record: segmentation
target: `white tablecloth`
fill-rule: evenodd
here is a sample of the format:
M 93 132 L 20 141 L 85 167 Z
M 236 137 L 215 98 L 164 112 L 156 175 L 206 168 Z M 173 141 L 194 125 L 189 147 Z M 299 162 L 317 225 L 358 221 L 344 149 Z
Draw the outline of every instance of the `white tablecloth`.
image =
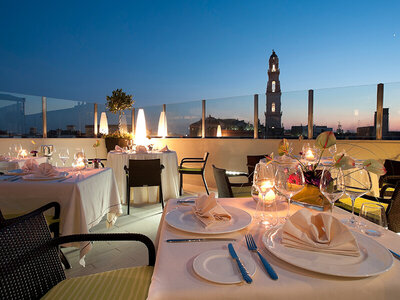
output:
M 159 235 L 159 242 L 156 263 L 149 291 L 148 299 L 152 300 L 159 299 L 205 299 L 209 300 L 234 299 L 266 299 L 270 300 L 295 299 L 338 299 L 342 300 L 369 299 L 399 299 L 400 291 L 400 261 L 394 258 L 394 264 L 390 270 L 378 276 L 361 279 L 349 279 L 319 274 L 298 268 L 278 259 L 268 252 L 262 243 L 261 237 L 265 230 L 259 227 L 254 220 L 250 227 L 235 233 L 220 235 L 224 237 L 236 238 L 235 247 L 237 251 L 251 254 L 247 251 L 244 235 L 249 231 L 253 234 L 262 253 L 269 261 L 279 276 L 277 281 L 271 280 L 264 270 L 258 258 L 252 254 L 255 260 L 257 269 L 252 284 L 222 285 L 206 281 L 195 274 L 192 266 L 194 258 L 203 252 L 214 249 L 227 249 L 227 242 L 216 242 L 166 243 L 165 239 L 199 237 L 199 235 L 187 233 L 173 228 L 166 224 L 163 218 L 160 224 Z M 256 206 L 255 202 L 248 198 L 238 198 L 234 199 L 219 199 L 220 203 L 241 208 L 254 215 Z M 376 238 L 377 241 L 395 251 L 400 253 L 400 238 L 395 233 L 387 231 L 382 237 Z M 350 217 L 348 213 L 336 207 L 334 214 L 340 219 Z M 176 208 L 176 200 L 170 201 L 163 214 Z M 291 205 L 293 212 L 299 209 L 299 206 Z M 283 207 L 281 213 L 285 212 Z
M 31 159 L 35 159 L 38 163 L 39 164 L 47 162 L 47 157 L 29 157 L 25 159 L 16 159 L 9 161 L 0 161 L 0 170 L 1 172 L 8 171 L 21 168 L 25 164 L 26 160 Z
M 162 189 L 164 200 L 178 197 L 179 193 L 179 183 L 178 168 L 177 155 L 175 151 L 169 152 L 159 152 L 131 154 L 116 152 L 109 152 L 107 158 L 107 166 L 112 168 L 114 171 L 118 186 L 119 193 L 123 202 L 126 203 L 126 177 L 124 169 L 125 165 L 129 166 L 129 159 L 143 160 L 150 159 L 160 159 L 160 163 L 164 165 L 161 176 L 162 184 Z M 149 202 L 151 203 L 158 202 L 158 187 L 147 187 L 145 188 L 135 188 L 131 189 L 131 201 L 134 203 L 140 203 Z
M 0 181 L 0 208 L 3 214 L 11 214 L 29 212 L 47 203 L 55 201 L 59 203 L 61 207 L 60 218 L 60 230 L 62 235 L 89 233 L 89 229 L 99 223 L 103 216 L 107 214 L 107 225 L 111 226 L 122 212 L 121 204 L 113 171 L 109 168 L 103 169 L 87 169 L 80 172 L 71 172 L 72 178 L 66 180 L 61 182 L 55 181 L 25 181 L 22 179 L 13 182 L 7 181 Z M 72 246 L 80 247 L 82 258 L 91 248 L 91 244 L 87 242 L 77 244 L 72 244 Z

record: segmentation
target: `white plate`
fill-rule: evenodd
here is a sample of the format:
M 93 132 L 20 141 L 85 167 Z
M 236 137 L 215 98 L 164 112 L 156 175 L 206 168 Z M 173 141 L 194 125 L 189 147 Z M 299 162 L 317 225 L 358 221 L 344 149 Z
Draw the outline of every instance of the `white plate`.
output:
M 229 253 L 228 249 L 224 250 L 212 250 L 202 253 L 193 260 L 193 268 L 196 274 L 205 279 L 214 282 L 224 284 L 232 284 L 239 283 L 243 281 L 242 277 L 236 262 L 232 258 Z M 256 265 L 251 257 L 251 253 L 249 252 L 245 254 L 238 251 L 238 255 L 251 277 L 256 273 Z
M 232 218 L 229 222 L 220 222 L 218 221 L 206 228 L 194 215 L 191 207 L 180 207 L 167 213 L 165 219 L 168 224 L 173 227 L 184 231 L 193 233 L 202 234 L 220 234 L 234 232 L 242 229 L 248 226 L 252 222 L 252 218 L 250 214 L 245 211 L 238 208 L 227 206 L 223 206 L 226 211 L 230 214 Z
M 357 257 L 329 254 L 303 250 L 287 247 L 281 244 L 282 227 L 278 227 L 266 232 L 263 237 L 263 242 L 269 251 L 279 258 L 291 264 L 304 269 L 324 274 L 346 277 L 365 277 L 377 275 L 390 269 L 393 263 L 393 257 L 387 249 L 374 240 L 364 235 L 357 232 L 352 232 L 355 237 L 360 249 L 361 255 Z
M 23 179 L 29 181 L 49 181 L 62 179 L 68 176 L 68 172 L 61 172 L 59 176 L 51 177 L 38 177 L 37 175 L 33 174 L 22 176 Z

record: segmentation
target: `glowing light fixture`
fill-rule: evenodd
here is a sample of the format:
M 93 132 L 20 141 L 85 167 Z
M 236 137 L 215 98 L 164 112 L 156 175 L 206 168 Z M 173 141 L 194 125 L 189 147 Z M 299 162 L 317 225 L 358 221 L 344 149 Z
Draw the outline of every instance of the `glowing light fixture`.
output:
M 107 117 L 105 112 L 102 112 L 101 114 L 100 123 L 100 127 L 99 131 L 101 135 L 102 134 L 107 135 L 109 132 L 108 128 L 108 124 Z
M 217 130 L 217 137 L 222 137 L 222 132 L 221 125 L 218 125 Z
M 147 142 L 146 135 L 146 124 L 144 111 L 143 109 L 139 109 L 138 114 L 136 125 L 135 138 L 135 144 L 138 145 L 146 145 L 146 140 Z
M 160 136 L 164 138 L 167 136 L 168 136 L 167 125 L 167 120 L 166 115 L 164 111 L 163 110 L 160 114 L 159 122 L 158 127 L 158 136 Z

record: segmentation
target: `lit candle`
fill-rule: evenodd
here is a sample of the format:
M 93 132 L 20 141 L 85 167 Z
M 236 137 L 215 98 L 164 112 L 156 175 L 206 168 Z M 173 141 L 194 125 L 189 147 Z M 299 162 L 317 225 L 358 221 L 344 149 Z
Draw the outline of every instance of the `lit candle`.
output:
M 274 201 L 276 196 L 275 192 L 271 189 L 266 195 L 264 201 L 268 202 L 272 202 Z
M 78 158 L 72 165 L 74 169 L 84 169 L 85 167 L 85 163 L 83 158 Z
M 20 156 L 18 157 L 25 158 L 28 156 L 27 150 L 23 149 L 21 150 L 20 150 L 18 155 Z
M 308 149 L 306 153 L 305 158 L 310 161 L 312 161 L 316 158 L 315 157 L 311 149 Z

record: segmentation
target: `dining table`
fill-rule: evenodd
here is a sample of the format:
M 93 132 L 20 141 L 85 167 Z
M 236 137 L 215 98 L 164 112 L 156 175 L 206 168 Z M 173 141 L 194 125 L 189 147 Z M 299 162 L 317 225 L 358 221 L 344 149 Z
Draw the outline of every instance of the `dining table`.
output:
M 44 156 L 38 156 L 36 157 L 16 158 L 7 159 L 7 160 L 0 161 L 0 172 L 5 172 L 13 170 L 22 168 L 27 160 L 31 159 L 35 160 L 38 164 L 44 163 L 48 161 L 48 158 Z
M 279 251 L 266 242 L 274 236 L 278 227 L 268 228 L 257 220 L 256 202 L 251 198 L 220 198 L 217 202 L 226 209 L 241 211 L 240 218 L 247 219 L 249 214 L 252 218 L 246 227 L 231 232 L 221 233 L 217 230 L 199 229 L 199 225 L 188 224 L 197 221 L 190 216 L 192 203 L 180 203 L 176 200 L 170 200 L 165 209 L 159 226 L 156 243 L 157 257 L 148 296 L 149 300 L 174 299 L 218 299 L 280 299 L 351 299 L 399 299 L 400 291 L 400 260 L 393 258 L 387 248 L 400 253 L 400 238 L 396 233 L 383 229 L 383 235 L 379 237 L 370 237 L 360 232 L 358 228 L 351 228 L 353 235 L 357 237 L 357 242 L 361 241 L 361 259 L 352 265 L 346 262 L 350 259 L 340 255 L 324 254 L 302 250 L 291 250 L 298 254 L 289 259 L 281 256 Z M 241 282 L 230 284 L 223 284 L 224 276 L 215 282 L 213 272 L 218 274 L 217 254 L 221 252 L 228 257 L 228 243 L 232 243 L 241 260 L 255 265 L 252 284 Z M 251 233 L 261 253 L 268 261 L 279 277 L 273 281 L 264 268 L 258 256 L 247 249 L 245 235 Z M 236 241 L 176 242 L 167 242 L 168 239 L 197 239 L 200 238 L 230 238 Z M 277 215 L 282 224 L 287 211 L 286 202 L 277 202 Z M 340 220 L 350 217 L 349 213 L 335 206 L 333 216 Z M 236 272 L 240 271 L 232 259 L 221 262 L 228 265 Z M 304 208 L 291 204 L 290 214 Z M 376 264 L 380 266 L 380 275 L 372 275 Z M 330 256 L 328 261 L 323 260 L 326 255 Z M 370 226 L 378 226 L 370 222 Z M 277 238 L 276 243 L 281 243 Z M 307 253 L 307 259 L 303 258 Z M 364 248 L 364 244 L 369 246 Z
M 121 197 L 121 201 L 126 202 L 126 176 L 124 166 L 129 166 L 129 159 L 140 160 L 160 159 L 160 163 L 165 166 L 161 173 L 162 191 L 164 199 L 165 200 L 178 197 L 179 193 L 179 184 L 178 167 L 177 152 L 169 150 L 165 152 L 157 151 L 150 151 L 146 153 L 137 153 L 133 151 L 110 151 L 107 156 L 107 166 L 113 168 L 116 179 L 119 193 Z M 154 203 L 158 202 L 158 187 L 136 187 L 131 190 L 130 200 L 131 198 L 132 203 L 138 204 L 143 203 Z
M 120 199 L 114 174 L 112 168 L 75 170 L 71 168 L 56 168 L 60 171 L 65 172 L 62 177 L 37 179 L 24 176 L 0 176 L 0 209 L 4 215 L 11 214 L 21 214 L 29 212 L 42 206 L 50 202 L 58 202 L 60 205 L 60 234 L 64 235 L 89 233 L 90 229 L 99 223 L 105 215 L 107 219 L 106 226 L 109 228 L 114 224 L 118 216 L 122 214 L 122 209 Z M 80 249 L 81 264 L 85 264 L 83 258 L 90 250 L 92 246 L 90 242 L 81 242 L 79 243 L 72 243 L 64 246 L 72 246 Z

